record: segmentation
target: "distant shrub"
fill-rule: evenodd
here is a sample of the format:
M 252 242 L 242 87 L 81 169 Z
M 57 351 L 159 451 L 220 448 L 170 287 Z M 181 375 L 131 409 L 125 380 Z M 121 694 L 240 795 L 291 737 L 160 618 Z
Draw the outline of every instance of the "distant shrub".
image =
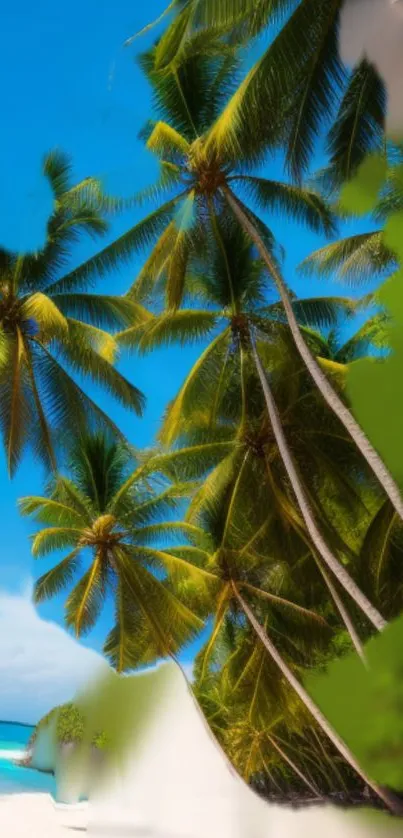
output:
M 54 708 L 43 717 L 36 726 L 29 742 L 29 748 L 33 745 L 40 731 L 46 727 L 57 715 L 56 730 L 57 741 L 60 745 L 73 743 L 78 744 L 83 741 L 85 730 L 85 718 L 79 709 L 72 701 Z M 101 731 L 96 733 L 92 739 L 92 744 L 99 749 L 105 749 L 108 744 L 108 738 L 105 732 Z

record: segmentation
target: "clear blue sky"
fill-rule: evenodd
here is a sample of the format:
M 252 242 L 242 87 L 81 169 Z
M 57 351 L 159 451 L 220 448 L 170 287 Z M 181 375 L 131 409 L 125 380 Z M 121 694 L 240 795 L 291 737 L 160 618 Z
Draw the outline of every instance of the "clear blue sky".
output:
M 15 0 L 3 9 L 0 61 L 1 97 L 3 118 L 0 161 L 0 245 L 22 251 L 42 244 L 50 197 L 40 174 L 41 161 L 46 151 L 58 146 L 72 156 L 77 179 L 92 175 L 103 176 L 106 187 L 113 193 L 128 195 L 152 181 L 155 169 L 153 161 L 137 139 L 138 130 L 150 113 L 150 92 L 134 62 L 135 51 L 147 44 L 144 39 L 129 49 L 121 48 L 125 39 L 157 16 L 167 4 L 167 0 L 152 0 L 148 3 L 130 0 L 72 0 L 67 4 L 59 4 L 51 0 Z M 147 411 L 141 421 L 120 409 L 103 395 L 98 400 L 120 425 L 136 447 L 151 443 L 165 405 L 173 397 L 199 350 L 194 348 L 188 351 L 166 350 L 145 359 L 123 359 L 121 369 L 147 396 Z M 0 547 L 0 587 L 11 592 L 19 590 L 29 575 L 41 575 L 50 563 L 32 564 L 28 540 L 30 524 L 19 518 L 16 507 L 18 496 L 41 493 L 43 476 L 37 464 L 27 456 L 14 482 L 8 482 L 2 452 L 0 462 L 2 539 Z M 287 248 L 286 277 L 291 286 L 300 294 L 311 295 L 328 291 L 325 285 L 311 280 L 303 287 L 293 271 L 302 258 L 321 244 L 320 239 L 290 223 L 276 218 L 271 225 L 280 242 Z M 103 291 L 123 292 L 134 279 L 139 264 L 134 261 L 130 268 L 103 281 Z M 107 611 L 86 642 L 99 650 L 108 628 L 111 614 Z M 43 616 L 62 623 L 62 599 L 57 599 L 39 609 Z M 140 218 L 140 210 L 125 215 L 114 225 L 110 238 L 127 228 Z M 79 246 L 74 255 L 75 264 L 95 251 L 94 244 Z M 279 179 L 282 175 L 279 165 L 269 172 Z

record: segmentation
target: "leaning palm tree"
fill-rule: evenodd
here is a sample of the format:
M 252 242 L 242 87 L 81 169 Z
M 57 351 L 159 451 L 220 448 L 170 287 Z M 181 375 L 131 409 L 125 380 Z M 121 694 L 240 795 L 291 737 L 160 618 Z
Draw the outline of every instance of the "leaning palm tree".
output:
M 58 441 L 65 444 L 67 436 L 92 422 L 112 427 L 113 423 L 85 392 L 70 373 L 87 377 L 105 388 L 125 406 L 141 414 L 144 398 L 140 391 L 122 376 L 113 366 L 117 346 L 109 331 L 120 329 L 138 316 L 140 309 L 127 300 L 115 296 L 86 293 L 77 285 L 72 289 L 65 271 L 74 244 L 83 233 L 96 238 L 107 230 L 105 214 L 110 207 L 103 197 L 98 183 L 91 178 L 72 186 L 69 161 L 60 152 L 47 155 L 44 164 L 44 172 L 53 191 L 53 210 L 48 222 L 45 246 L 37 252 L 25 254 L 0 250 L 0 421 L 9 473 L 13 474 L 27 445 L 44 461 L 47 467 L 56 468 Z
M 223 406 L 233 399 L 236 417 L 239 404 L 241 408 L 236 436 L 238 444 L 248 438 L 253 412 L 248 384 L 248 366 L 252 366 L 260 379 L 269 416 L 269 423 L 310 538 L 322 559 L 378 630 L 385 626 L 385 621 L 365 596 L 340 562 L 324 537 L 312 502 L 296 467 L 261 360 L 265 340 L 269 345 L 269 355 L 286 353 L 288 332 L 279 302 L 267 306 L 265 299 L 267 280 L 262 262 L 255 258 L 248 236 L 234 223 L 217 219 L 215 225 L 218 241 L 213 238 L 206 267 L 202 262 L 199 277 L 192 274 L 183 278 L 183 291 L 196 297 L 196 308 L 164 312 L 149 319 L 145 324 L 128 329 L 119 336 L 122 343 L 148 350 L 175 340 L 183 342 L 209 336 L 211 341 L 191 371 L 166 416 L 160 434 L 161 442 L 170 445 L 194 423 L 196 413 L 204 411 L 207 426 L 212 430 Z M 336 322 L 339 312 L 351 313 L 354 307 L 349 300 L 324 298 L 294 301 L 293 305 L 299 318 L 312 324 Z M 356 647 L 361 649 L 350 621 L 349 626 Z M 313 340 L 307 329 L 307 339 Z M 200 310 L 200 299 L 205 305 Z
M 201 678 L 204 649 L 199 653 L 194 669 L 196 694 L 211 727 L 241 775 L 258 790 L 264 787 L 265 795 L 279 793 L 283 799 L 297 788 L 302 794 L 307 790 L 316 797 L 324 796 L 338 788 L 350 792 L 357 784 L 357 776 L 340 756 L 317 726 L 313 725 L 312 718 L 286 681 L 280 677 L 275 665 L 249 625 L 241 625 L 238 614 L 234 613 L 226 622 L 221 633 L 206 677 Z M 301 652 L 301 634 L 288 621 L 287 636 L 282 625 L 276 635 L 285 655 L 297 672 L 296 655 Z M 309 666 L 323 662 L 323 648 L 316 648 L 310 637 Z
M 280 588 L 275 589 L 276 568 L 268 568 L 267 555 L 250 544 L 250 539 L 240 547 L 249 510 L 253 505 L 250 485 L 241 493 L 248 509 L 240 502 L 239 489 L 245 469 L 245 456 L 240 469 L 226 464 L 221 470 L 221 480 L 213 473 L 196 495 L 191 505 L 191 515 L 210 537 L 210 545 L 191 550 L 183 544 L 172 551 L 181 561 L 171 579 L 174 589 L 205 617 L 210 616 L 212 624 L 209 638 L 199 658 L 200 681 L 208 674 L 209 663 L 213 661 L 226 621 L 237 613 L 242 625 L 249 624 L 260 644 L 257 651 L 262 669 L 265 663 L 262 650 L 268 652 L 270 659 L 321 729 L 348 763 L 387 805 L 398 813 L 402 807 L 392 793 L 379 787 L 362 769 L 353 755 L 328 722 L 302 685 L 297 675 L 298 669 L 290 658 L 290 651 L 294 655 L 303 638 L 322 640 L 328 627 L 322 616 L 316 611 L 300 604 L 297 588 L 292 598 L 286 597 L 284 581 L 277 576 Z M 238 524 L 234 518 L 234 506 L 240 514 Z M 280 649 L 285 643 L 287 655 Z M 274 643 L 273 634 L 280 640 Z M 263 612 L 261 619 L 256 616 Z M 254 484 L 255 493 L 258 484 Z
M 153 85 L 158 108 L 165 120 L 149 126 L 146 131 L 148 149 L 160 158 L 161 174 L 159 184 L 150 194 L 155 197 L 161 190 L 170 192 L 172 197 L 95 258 L 81 267 L 74 277 L 88 280 L 98 271 L 108 269 L 143 246 L 153 244 L 153 248 L 136 282 L 131 296 L 139 301 L 162 280 L 165 284 L 168 307 L 176 308 L 182 299 L 186 274 L 206 247 L 206 237 L 214 236 L 219 246 L 217 220 L 229 211 L 254 244 L 279 294 L 291 333 L 301 357 L 325 400 L 347 430 L 376 475 L 399 515 L 403 518 L 403 501 L 398 486 L 343 400 L 336 391 L 313 355 L 302 333 L 275 253 L 273 237 L 267 227 L 244 200 L 242 195 L 249 197 L 260 209 L 281 211 L 318 231 L 330 232 L 333 228 L 333 218 L 326 204 L 316 192 L 250 174 L 250 168 L 256 161 L 256 151 L 245 142 L 240 148 L 228 147 L 226 126 L 216 118 L 231 81 L 227 68 L 227 56 L 210 58 L 194 56 L 174 72 L 170 70 L 160 73 L 155 70 L 155 51 L 143 58 L 143 65 Z
M 115 606 L 116 622 L 105 642 L 104 651 L 118 671 L 155 661 L 159 657 L 175 654 L 201 630 L 203 621 L 173 594 L 163 579 L 171 565 L 179 562 L 166 551 L 153 546 L 156 541 L 195 530 L 169 519 L 181 498 L 181 487 L 158 483 L 145 461 L 137 461 L 124 444 L 98 434 L 81 438 L 71 452 L 67 477 L 60 474 L 52 479 L 46 497 L 25 497 L 18 503 L 22 514 L 31 516 L 42 527 L 33 538 L 32 549 L 35 559 L 47 556 L 57 550 L 68 549 L 67 555 L 36 581 L 35 602 L 41 602 L 73 585 L 66 602 L 65 611 L 66 624 L 79 638 L 93 627 L 107 598 L 112 596 Z

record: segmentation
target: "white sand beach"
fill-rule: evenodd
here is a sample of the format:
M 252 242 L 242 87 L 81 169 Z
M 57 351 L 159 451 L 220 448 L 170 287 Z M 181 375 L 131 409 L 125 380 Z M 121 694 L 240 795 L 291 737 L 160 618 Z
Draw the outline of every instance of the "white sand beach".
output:
M 88 804 L 82 804 L 67 806 L 55 803 L 50 795 L 39 793 L 25 794 L 13 794 L 0 797 L 0 834 L 9 838 L 65 838 L 69 835 L 73 838 L 74 834 L 87 832 L 88 816 Z
M 132 819 L 122 822 L 121 812 L 116 808 L 114 819 L 111 809 L 106 822 L 93 821 L 94 814 L 89 804 L 69 805 L 56 804 L 48 794 L 16 794 L 0 797 L 0 835 L 10 838 L 71 838 L 81 835 L 106 838 L 131 838 L 153 838 L 184 838 L 183 830 L 162 832 L 142 827 Z M 322 838 L 326 834 L 327 838 L 398 838 L 401 834 L 401 823 L 397 821 L 363 821 L 355 815 L 328 807 L 307 809 L 299 812 L 275 806 L 269 806 L 270 813 L 265 830 L 256 832 L 256 822 L 245 823 L 241 834 L 247 838 L 275 838 Z M 212 827 L 209 838 L 219 838 L 220 831 Z M 186 832 L 187 838 L 191 838 L 193 833 Z
M 348 812 L 328 806 L 307 808 L 298 811 L 268 803 L 257 796 L 235 773 L 211 735 L 181 671 L 176 665 L 168 664 L 152 672 L 123 679 L 111 678 L 116 703 L 121 715 L 124 702 L 135 709 L 140 687 L 144 683 L 150 701 L 154 690 L 158 698 L 158 712 L 141 727 L 142 735 L 138 741 L 135 735 L 124 763 L 119 763 L 114 771 L 108 771 L 107 783 L 97 784 L 89 803 L 57 804 L 48 793 L 14 794 L 0 797 L 0 836 L 11 838 L 73 838 L 81 833 L 94 838 L 146 838 L 284 838 L 372 838 L 396 838 L 402 834 L 402 821 L 379 814 Z

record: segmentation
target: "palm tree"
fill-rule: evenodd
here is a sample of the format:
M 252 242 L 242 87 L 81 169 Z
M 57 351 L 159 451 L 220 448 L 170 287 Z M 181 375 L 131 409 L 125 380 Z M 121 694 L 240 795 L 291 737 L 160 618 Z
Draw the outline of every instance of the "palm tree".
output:
M 109 331 L 120 329 L 140 316 L 140 309 L 128 300 L 113 296 L 84 293 L 79 284 L 71 288 L 70 274 L 63 274 L 70 257 L 72 247 L 82 233 L 97 237 L 106 231 L 105 211 L 111 206 L 102 196 L 99 184 L 91 178 L 72 186 L 68 161 L 60 152 L 47 155 L 44 164 L 44 172 L 53 191 L 54 201 L 52 214 L 48 221 L 46 242 L 42 250 L 28 254 L 12 253 L 2 249 L 0 254 L 0 420 L 9 473 L 14 474 L 26 445 L 44 461 L 47 467 L 56 468 L 58 443 L 64 445 L 68 436 L 92 422 L 115 428 L 112 422 L 71 376 L 70 372 L 88 377 L 105 388 L 125 406 L 141 414 L 144 398 L 140 391 L 123 377 L 112 365 L 117 346 Z
M 279 355 L 282 336 L 287 333 L 279 303 L 265 304 L 266 280 L 263 263 L 253 258 L 253 250 L 245 233 L 233 223 L 216 221 L 215 228 L 218 241 L 209 260 L 210 272 L 202 264 L 200 277 L 184 277 L 182 289 L 196 295 L 196 306 L 201 298 L 206 308 L 169 310 L 148 320 L 145 325 L 128 329 L 119 336 L 122 343 L 148 350 L 173 340 L 183 342 L 210 335 L 212 340 L 190 373 L 166 416 L 160 435 L 161 442 L 170 445 L 194 421 L 195 411 L 205 410 L 211 430 L 224 400 L 228 403 L 230 394 L 236 406 L 242 404 L 237 433 L 238 442 L 248 437 L 250 419 L 253 414 L 247 382 L 247 364 L 252 361 L 261 383 L 274 436 L 311 540 L 325 563 L 379 631 L 385 626 L 385 621 L 368 600 L 329 548 L 318 525 L 313 503 L 309 499 L 301 478 L 296 469 L 260 359 L 254 334 L 275 344 Z M 335 322 L 340 311 L 351 313 L 352 305 L 348 300 L 323 298 L 297 301 L 293 304 L 300 317 L 311 323 Z M 348 620 L 353 641 L 361 654 L 361 648 L 352 625 Z M 230 377 L 235 375 L 239 395 L 231 386 Z
M 123 258 L 127 258 L 141 246 L 155 244 L 132 291 L 132 298 L 143 301 L 151 287 L 161 282 L 165 285 L 168 306 L 175 309 L 181 302 L 186 274 L 192 267 L 192 262 L 206 249 L 206 238 L 217 237 L 217 220 L 229 210 L 254 244 L 278 291 L 292 336 L 303 361 L 325 400 L 345 427 L 369 464 L 399 514 L 403 518 L 403 501 L 398 486 L 341 397 L 337 393 L 311 352 L 298 323 L 289 293 L 274 252 L 273 236 L 263 222 L 241 199 L 242 191 L 263 209 L 280 210 L 319 231 L 331 232 L 333 219 L 325 202 L 314 191 L 248 174 L 258 156 L 254 147 L 243 142 L 242 147 L 228 147 L 226 122 L 215 119 L 232 79 L 226 53 L 220 57 L 193 56 L 178 69 L 159 72 L 155 71 L 155 56 L 158 46 L 141 60 L 154 88 L 155 97 L 161 115 L 168 120 L 149 125 L 144 135 L 148 137 L 147 147 L 159 157 L 161 165 L 161 180 L 149 194 L 154 196 L 168 189 L 173 196 L 117 241 L 80 268 L 80 276 L 88 280 L 94 273 L 108 269 Z
M 216 645 L 216 650 L 206 676 L 202 679 L 200 671 L 203 661 L 203 649 L 196 660 L 194 671 L 196 695 L 212 729 L 240 774 L 258 790 L 271 798 L 278 792 L 283 800 L 296 791 L 300 795 L 307 792 L 317 798 L 337 789 L 351 794 L 357 783 L 357 776 L 323 735 L 319 727 L 312 725 L 312 718 L 290 687 L 279 675 L 275 665 L 249 625 L 241 625 L 235 614 L 225 624 Z M 286 633 L 293 645 L 293 665 L 296 670 L 295 653 L 302 644 L 297 630 L 292 631 L 292 624 L 288 623 Z M 286 657 L 290 656 L 291 646 L 287 649 L 283 628 L 274 624 L 278 640 Z M 310 642 L 310 666 L 323 660 L 323 651 Z M 333 658 L 336 650 L 333 646 L 330 651 Z
M 327 151 L 330 158 L 327 170 L 327 182 L 334 188 L 349 179 L 368 152 L 383 148 L 386 99 L 384 85 L 373 65 L 364 59 L 348 74 L 338 55 L 339 19 L 343 0 L 299 0 L 186 0 L 174 0 L 166 10 L 176 13 L 160 40 L 156 54 L 156 70 L 176 70 L 191 56 L 203 52 L 211 54 L 220 49 L 231 53 L 255 41 L 264 46 L 260 56 L 239 84 L 221 118 L 220 133 L 227 148 L 235 147 L 242 152 L 247 145 L 260 157 L 272 143 L 283 146 L 287 165 L 295 179 L 309 167 L 317 141 L 324 127 L 332 125 L 327 137 Z
M 402 523 L 389 499 L 375 491 L 373 487 L 369 487 L 369 493 L 366 494 L 365 503 L 371 518 L 366 517 L 365 523 L 359 534 L 356 544 L 357 559 L 356 563 L 360 581 L 360 585 L 373 602 L 392 619 L 400 613 L 402 604 L 402 582 L 400 576 L 403 544 L 402 537 Z M 336 329 L 331 330 L 324 341 L 317 335 L 318 350 L 323 358 L 340 369 L 372 353 L 389 348 L 390 324 L 388 316 L 384 311 L 371 316 L 349 339 L 342 342 Z
M 105 642 L 104 651 L 118 671 L 154 661 L 161 656 L 173 655 L 201 630 L 203 622 L 171 592 L 164 579 L 171 564 L 176 565 L 177 560 L 164 550 L 153 546 L 155 541 L 174 537 L 178 530 L 182 535 L 194 529 L 168 519 L 181 499 L 181 487 L 159 482 L 147 466 L 147 461 L 136 461 L 123 443 L 108 439 L 105 435 L 98 434 L 81 438 L 70 453 L 68 476 L 53 476 L 45 497 L 25 497 L 19 503 L 21 514 L 30 516 L 43 527 L 33 537 L 32 551 L 35 558 L 47 556 L 55 551 L 67 548 L 70 552 L 36 582 L 34 600 L 38 603 L 73 585 L 65 605 L 65 623 L 79 638 L 94 626 L 107 597 L 113 596 L 115 606 L 116 622 Z
M 208 672 L 209 663 L 216 665 L 217 644 L 219 649 L 223 631 L 228 620 L 238 614 L 242 626 L 249 623 L 262 647 L 318 725 L 347 762 L 390 808 L 400 812 L 398 800 L 367 777 L 345 744 L 331 727 L 302 685 L 296 674 L 296 664 L 287 661 L 284 652 L 273 641 L 273 635 L 277 636 L 287 652 L 287 656 L 296 655 L 299 663 L 304 660 L 303 645 L 304 639 L 312 653 L 312 640 L 323 643 L 328 626 L 321 614 L 298 603 L 298 586 L 294 589 L 292 598 L 286 597 L 286 586 L 278 575 L 278 567 L 268 567 L 267 552 L 262 553 L 261 532 L 255 532 L 252 541 L 244 524 L 250 520 L 249 512 L 255 507 L 261 508 L 258 479 L 253 482 L 255 494 L 252 498 L 250 480 L 252 468 L 245 453 L 240 464 L 233 454 L 232 463 L 221 464 L 209 476 L 191 503 L 187 519 L 198 524 L 210 538 L 210 546 L 190 548 L 185 545 L 173 548 L 172 552 L 182 563 L 171 578 L 171 584 L 180 597 L 185 596 L 188 604 L 205 617 L 212 617 L 211 635 L 199 656 L 199 669 L 201 683 Z M 249 472 L 249 486 L 242 485 L 242 501 L 239 494 L 247 468 Z M 255 614 L 263 609 L 265 616 L 259 620 Z M 173 464 L 174 456 L 169 454 L 165 457 Z M 183 459 L 190 458 L 189 451 L 182 454 Z M 275 590 L 276 571 L 279 590 Z M 162 465 L 163 456 L 156 461 Z M 266 663 L 261 657 L 261 668 Z

